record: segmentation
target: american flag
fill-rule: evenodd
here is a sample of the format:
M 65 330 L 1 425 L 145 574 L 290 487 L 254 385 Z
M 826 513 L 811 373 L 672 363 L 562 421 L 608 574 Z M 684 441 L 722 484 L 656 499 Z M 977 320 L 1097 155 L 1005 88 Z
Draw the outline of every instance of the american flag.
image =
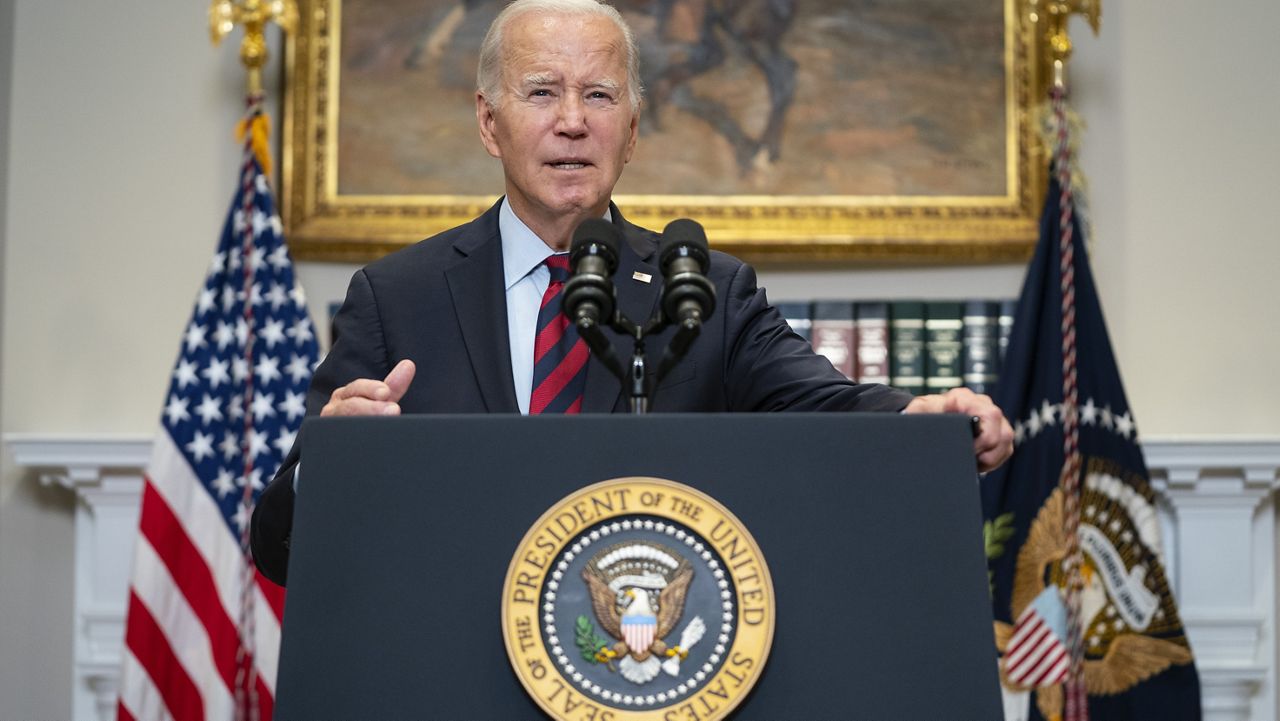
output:
M 267 122 L 256 99 L 251 98 L 240 180 L 218 247 L 184 333 L 146 476 L 128 607 L 118 718 L 123 719 L 239 719 L 267 721 L 272 715 L 284 591 L 257 573 L 248 551 L 248 527 L 253 504 L 291 446 L 305 411 L 304 397 L 318 356 L 317 342 L 283 237 L 261 158 L 254 151 L 264 152 Z

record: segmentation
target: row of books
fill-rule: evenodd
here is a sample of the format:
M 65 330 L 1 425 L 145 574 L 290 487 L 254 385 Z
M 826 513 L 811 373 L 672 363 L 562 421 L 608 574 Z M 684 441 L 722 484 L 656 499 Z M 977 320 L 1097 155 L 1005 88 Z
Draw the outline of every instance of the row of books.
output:
M 782 302 L 775 304 L 795 331 L 810 341 L 815 351 L 827 357 L 836 369 L 854 381 L 885 383 L 917 394 L 942 392 L 961 385 L 984 394 L 994 389 L 1012 325 L 1016 300 L 977 299 L 960 301 L 911 300 L 903 301 L 840 301 Z

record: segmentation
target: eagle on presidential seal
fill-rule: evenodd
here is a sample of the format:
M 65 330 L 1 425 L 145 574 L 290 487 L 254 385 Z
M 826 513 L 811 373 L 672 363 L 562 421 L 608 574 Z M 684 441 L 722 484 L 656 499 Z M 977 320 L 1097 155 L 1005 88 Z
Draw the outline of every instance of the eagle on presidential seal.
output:
M 603 550 L 588 562 L 581 573 L 588 588 L 594 614 L 601 627 L 615 642 L 597 648 L 594 660 L 611 665 L 616 658 L 620 675 L 634 683 L 642 684 L 654 679 L 662 669 L 675 676 L 678 672 L 679 662 L 687 657 L 689 648 L 700 639 L 705 630 L 705 623 L 697 616 L 683 630 L 679 643 L 670 645 L 663 639 L 673 632 L 682 615 L 694 570 L 686 559 L 658 544 L 640 541 L 619 544 Z

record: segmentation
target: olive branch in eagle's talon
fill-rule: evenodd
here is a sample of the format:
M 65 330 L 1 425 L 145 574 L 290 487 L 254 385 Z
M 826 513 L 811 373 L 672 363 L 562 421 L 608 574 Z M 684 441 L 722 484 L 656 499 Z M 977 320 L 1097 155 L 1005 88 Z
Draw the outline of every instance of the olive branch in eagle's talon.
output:
M 594 626 L 586 615 L 581 615 L 577 618 L 575 632 L 575 642 L 584 660 L 593 663 L 602 663 L 607 665 L 610 670 L 614 670 L 612 662 L 618 655 L 610 646 L 610 640 L 598 635 Z

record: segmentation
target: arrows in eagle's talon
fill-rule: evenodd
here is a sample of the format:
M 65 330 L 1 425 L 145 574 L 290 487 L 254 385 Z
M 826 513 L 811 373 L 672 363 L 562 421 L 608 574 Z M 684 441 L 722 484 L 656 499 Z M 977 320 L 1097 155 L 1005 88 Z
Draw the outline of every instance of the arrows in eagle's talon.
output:
M 612 660 L 616 658 L 618 654 L 607 646 L 603 646 L 595 653 L 594 657 L 597 662 L 606 664 L 611 671 L 613 671 Z

